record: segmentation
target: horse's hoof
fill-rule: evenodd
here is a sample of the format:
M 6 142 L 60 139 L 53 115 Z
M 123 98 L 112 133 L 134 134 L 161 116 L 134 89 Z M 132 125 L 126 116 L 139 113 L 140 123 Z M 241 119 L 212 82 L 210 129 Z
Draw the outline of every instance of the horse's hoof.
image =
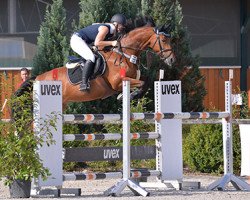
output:
M 138 95 L 140 95 L 140 90 L 134 90 L 134 91 L 130 93 L 130 99 L 132 100 L 136 98 L 137 98 Z M 121 101 L 123 97 L 123 94 L 121 93 L 117 96 L 117 100 Z
M 117 100 L 121 101 L 123 96 L 123 94 L 121 93 L 117 96 Z
M 134 91 L 130 94 L 130 98 L 131 100 L 136 99 L 137 99 L 140 94 L 140 90 L 136 90 Z

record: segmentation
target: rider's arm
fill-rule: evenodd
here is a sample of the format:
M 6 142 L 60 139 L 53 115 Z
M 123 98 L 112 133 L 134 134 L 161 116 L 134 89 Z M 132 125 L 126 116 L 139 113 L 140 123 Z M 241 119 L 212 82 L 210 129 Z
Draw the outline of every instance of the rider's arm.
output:
M 104 41 L 105 38 L 109 31 L 109 28 L 105 26 L 100 26 L 98 30 L 99 31 L 94 42 L 94 45 L 98 47 L 112 46 L 116 46 L 117 42 L 118 41 Z

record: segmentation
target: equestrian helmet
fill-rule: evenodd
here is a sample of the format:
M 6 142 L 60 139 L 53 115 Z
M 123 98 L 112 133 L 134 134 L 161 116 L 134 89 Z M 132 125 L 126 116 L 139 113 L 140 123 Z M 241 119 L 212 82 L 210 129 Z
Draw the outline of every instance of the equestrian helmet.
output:
M 122 14 L 115 14 L 111 19 L 112 24 L 114 22 L 116 22 L 123 25 L 124 27 L 126 24 L 126 17 Z

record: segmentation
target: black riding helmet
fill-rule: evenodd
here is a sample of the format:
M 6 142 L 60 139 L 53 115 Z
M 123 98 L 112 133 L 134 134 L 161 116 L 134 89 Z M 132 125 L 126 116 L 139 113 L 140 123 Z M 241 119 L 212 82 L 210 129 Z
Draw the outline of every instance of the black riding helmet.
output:
M 124 27 L 126 24 L 126 17 L 122 14 L 115 14 L 111 19 L 112 24 L 114 22 L 116 22 L 123 25 Z

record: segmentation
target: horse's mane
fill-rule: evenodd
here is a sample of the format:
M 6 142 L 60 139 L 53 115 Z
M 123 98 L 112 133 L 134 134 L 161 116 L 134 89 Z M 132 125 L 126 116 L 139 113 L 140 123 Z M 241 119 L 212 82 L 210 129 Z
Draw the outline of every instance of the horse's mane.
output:
M 126 27 L 126 33 L 127 33 L 137 28 L 142 27 L 148 26 L 153 27 L 155 26 L 155 23 L 152 17 L 150 16 L 138 16 L 134 19 L 128 19 L 128 21 Z
M 129 32 L 142 27 L 156 27 L 156 25 L 152 17 L 150 16 L 137 16 L 134 20 L 130 19 L 128 20 L 125 33 L 129 33 Z M 158 32 L 163 32 L 167 34 L 169 34 L 173 28 L 172 26 L 171 28 L 171 24 L 165 24 L 156 28 L 160 31 Z
M 127 20 L 127 24 L 125 29 L 124 32 L 123 32 L 118 35 L 117 35 L 115 39 L 120 38 L 122 38 L 128 36 L 128 33 L 134 30 L 144 27 L 155 27 L 155 24 L 153 18 L 149 16 L 138 16 L 134 19 L 129 19 Z

